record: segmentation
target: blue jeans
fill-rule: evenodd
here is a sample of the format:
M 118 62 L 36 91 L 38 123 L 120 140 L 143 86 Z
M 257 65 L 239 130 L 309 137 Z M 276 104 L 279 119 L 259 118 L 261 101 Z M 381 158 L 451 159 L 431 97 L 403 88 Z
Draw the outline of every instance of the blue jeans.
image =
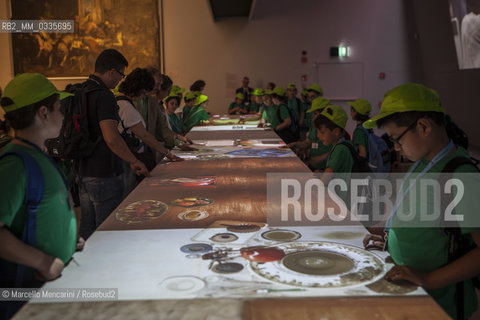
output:
M 80 185 L 80 194 L 81 216 L 80 228 L 79 233 L 86 240 L 95 230 L 112 212 L 121 202 L 123 199 L 123 187 L 122 176 L 120 176 L 108 178 L 88 177 L 82 177 Z

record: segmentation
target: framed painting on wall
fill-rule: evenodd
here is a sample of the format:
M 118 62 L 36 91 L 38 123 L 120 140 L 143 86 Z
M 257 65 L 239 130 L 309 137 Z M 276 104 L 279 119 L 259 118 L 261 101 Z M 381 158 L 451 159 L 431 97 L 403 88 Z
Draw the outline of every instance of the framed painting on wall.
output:
M 74 20 L 74 33 L 18 33 L 12 34 L 12 42 L 15 74 L 27 72 L 38 72 L 50 77 L 83 77 L 93 73 L 95 61 L 99 53 L 105 49 L 112 48 L 118 50 L 127 58 L 129 65 L 127 72 L 137 67 L 155 66 L 160 67 L 158 0 L 78 0 L 74 1 L 54 0 L 11 0 L 12 20 Z

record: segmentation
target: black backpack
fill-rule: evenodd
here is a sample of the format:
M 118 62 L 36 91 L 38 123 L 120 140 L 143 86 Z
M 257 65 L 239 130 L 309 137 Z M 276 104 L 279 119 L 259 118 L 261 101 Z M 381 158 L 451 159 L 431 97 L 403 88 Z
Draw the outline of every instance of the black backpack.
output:
M 342 145 L 347 146 L 354 160 L 354 165 L 352 169 L 353 174 L 354 173 L 371 173 L 372 171 L 369 165 L 368 159 L 359 156 L 358 153 L 353 145 L 347 142 L 341 142 L 336 145 Z
M 87 106 L 88 102 L 87 95 L 93 91 L 101 90 L 100 87 L 87 88 L 84 84 L 76 84 L 69 87 L 66 91 L 74 95 L 66 98 L 61 101 L 61 110 L 64 115 L 64 119 L 58 138 L 49 139 L 46 144 L 50 155 L 57 158 L 78 160 L 90 156 L 97 145 L 102 138 L 102 135 L 93 141 L 90 136 L 88 122 L 88 110 Z
M 459 227 L 445 227 L 443 230 L 444 234 L 449 237 L 448 263 L 449 263 L 459 258 L 477 246 L 474 242 L 473 244 L 468 243 L 467 239 L 463 236 Z M 452 173 L 460 166 L 468 164 L 473 165 L 478 172 L 479 170 L 476 163 L 470 159 L 463 157 L 457 157 L 450 160 L 445 166 L 442 171 L 442 173 Z M 464 319 L 464 282 L 462 281 L 456 284 L 456 292 L 455 296 L 456 300 L 457 319 Z M 480 274 L 471 279 L 475 288 L 480 289 Z M 450 201 L 453 199 L 444 199 Z M 449 137 L 453 140 L 453 137 Z M 459 128 L 459 130 L 463 133 Z
M 299 120 L 293 110 L 288 107 L 289 106 L 283 105 L 287 110 L 288 110 L 291 121 L 290 127 L 288 128 L 293 135 L 293 136 L 297 138 L 294 140 L 297 140 L 299 136 L 299 128 L 298 126 Z M 282 124 L 283 120 L 281 117 L 280 106 L 282 105 L 279 105 L 276 111 L 277 111 L 277 117 L 280 123 Z

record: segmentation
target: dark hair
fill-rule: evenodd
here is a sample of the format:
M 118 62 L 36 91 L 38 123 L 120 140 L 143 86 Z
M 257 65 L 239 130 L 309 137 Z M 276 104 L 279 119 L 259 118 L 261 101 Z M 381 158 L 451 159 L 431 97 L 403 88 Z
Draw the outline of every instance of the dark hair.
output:
M 100 53 L 96 60 L 95 65 L 95 72 L 102 74 L 112 69 L 121 69 L 128 66 L 128 62 L 124 56 L 121 53 L 114 49 L 106 49 Z
M 270 86 L 272 87 L 272 91 L 273 89 L 274 88 L 276 87 L 275 83 L 271 82 L 268 82 L 267 85 L 267 87 Z
M 355 117 L 354 115 L 353 120 L 358 121 L 363 123 L 364 122 L 366 121 L 371 117 L 368 115 L 361 114 L 358 112 L 352 107 L 350 108 L 356 111 L 356 112 Z
M 201 91 L 204 86 L 206 85 L 205 81 L 201 80 L 196 80 L 190 87 L 190 91 L 194 92 L 199 91 Z
M 281 101 L 282 102 L 284 102 L 288 99 L 284 96 L 281 96 L 274 93 L 272 96 L 272 97 Z
M 168 104 L 169 101 L 173 99 L 176 99 L 179 105 L 181 100 L 179 96 L 170 96 L 165 99 L 165 104 Z
M 328 118 L 321 114 L 317 116 L 314 122 L 316 128 L 319 129 L 323 126 L 324 126 L 328 129 L 333 131 L 335 128 L 339 128 L 342 133 L 344 132 L 344 129 L 335 124 L 335 123 Z
M 196 99 L 196 97 L 195 97 L 191 99 L 187 99 L 186 95 L 184 98 L 184 102 L 186 102 L 186 103 L 191 101 L 195 101 Z
M 7 121 L 7 125 L 10 125 L 13 129 L 17 130 L 21 130 L 30 127 L 34 122 L 36 113 L 41 106 L 45 106 L 49 112 L 54 112 L 54 105 L 59 98 L 59 94 L 54 94 L 40 101 L 35 103 L 7 113 L 5 115 L 5 120 Z M 1 99 L 0 103 L 3 107 L 8 106 L 14 103 L 10 98 L 5 97 Z
M 404 112 L 395 113 L 384 118 L 377 120 L 377 126 L 378 128 L 382 127 L 391 122 L 395 124 L 396 126 L 401 127 L 408 126 L 412 124 L 412 123 L 420 118 L 425 118 L 432 119 L 437 125 L 441 126 L 445 126 L 445 115 L 440 112 L 434 112 L 412 111 Z
M 145 68 L 148 70 L 146 71 L 150 72 L 153 77 L 159 76 L 158 77 L 162 76 L 160 71 L 157 67 L 153 66 L 149 66 Z
M 161 87 L 160 85 L 160 90 L 167 90 L 167 89 L 172 87 L 173 86 L 173 82 L 171 78 L 167 75 L 165 74 L 161 74 L 160 77 Z
M 8 133 L 10 129 L 8 123 L 7 125 L 7 121 L 4 121 L 0 120 L 0 132 L 7 133 Z
M 152 91 L 155 83 L 155 81 L 152 75 L 146 69 L 136 68 L 129 74 L 127 76 L 123 82 L 119 85 L 119 91 L 127 96 L 131 97 L 135 97 L 140 95 L 142 90 Z

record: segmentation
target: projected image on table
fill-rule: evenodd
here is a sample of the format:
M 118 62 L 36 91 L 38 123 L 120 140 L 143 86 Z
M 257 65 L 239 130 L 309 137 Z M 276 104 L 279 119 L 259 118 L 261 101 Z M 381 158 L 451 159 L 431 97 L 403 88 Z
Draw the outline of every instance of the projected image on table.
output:
M 216 183 L 216 176 L 198 176 L 191 178 L 187 177 L 167 179 L 161 179 L 149 182 L 149 186 L 157 186 L 174 185 L 186 187 L 195 187 L 214 186 Z
M 181 198 L 173 200 L 170 204 L 181 207 L 188 207 L 205 206 L 213 203 L 215 201 L 212 199 L 201 197 L 184 197 L 186 198 Z
M 119 221 L 129 224 L 139 224 L 147 222 L 156 219 L 162 215 L 167 211 L 168 207 L 165 203 L 155 200 L 141 200 L 130 204 L 125 207 L 118 210 L 115 214 L 115 218 Z
M 238 150 L 225 153 L 230 156 L 243 157 L 262 157 L 266 158 L 271 157 L 283 157 L 292 154 L 291 150 L 277 149 L 240 149 L 242 150 Z

